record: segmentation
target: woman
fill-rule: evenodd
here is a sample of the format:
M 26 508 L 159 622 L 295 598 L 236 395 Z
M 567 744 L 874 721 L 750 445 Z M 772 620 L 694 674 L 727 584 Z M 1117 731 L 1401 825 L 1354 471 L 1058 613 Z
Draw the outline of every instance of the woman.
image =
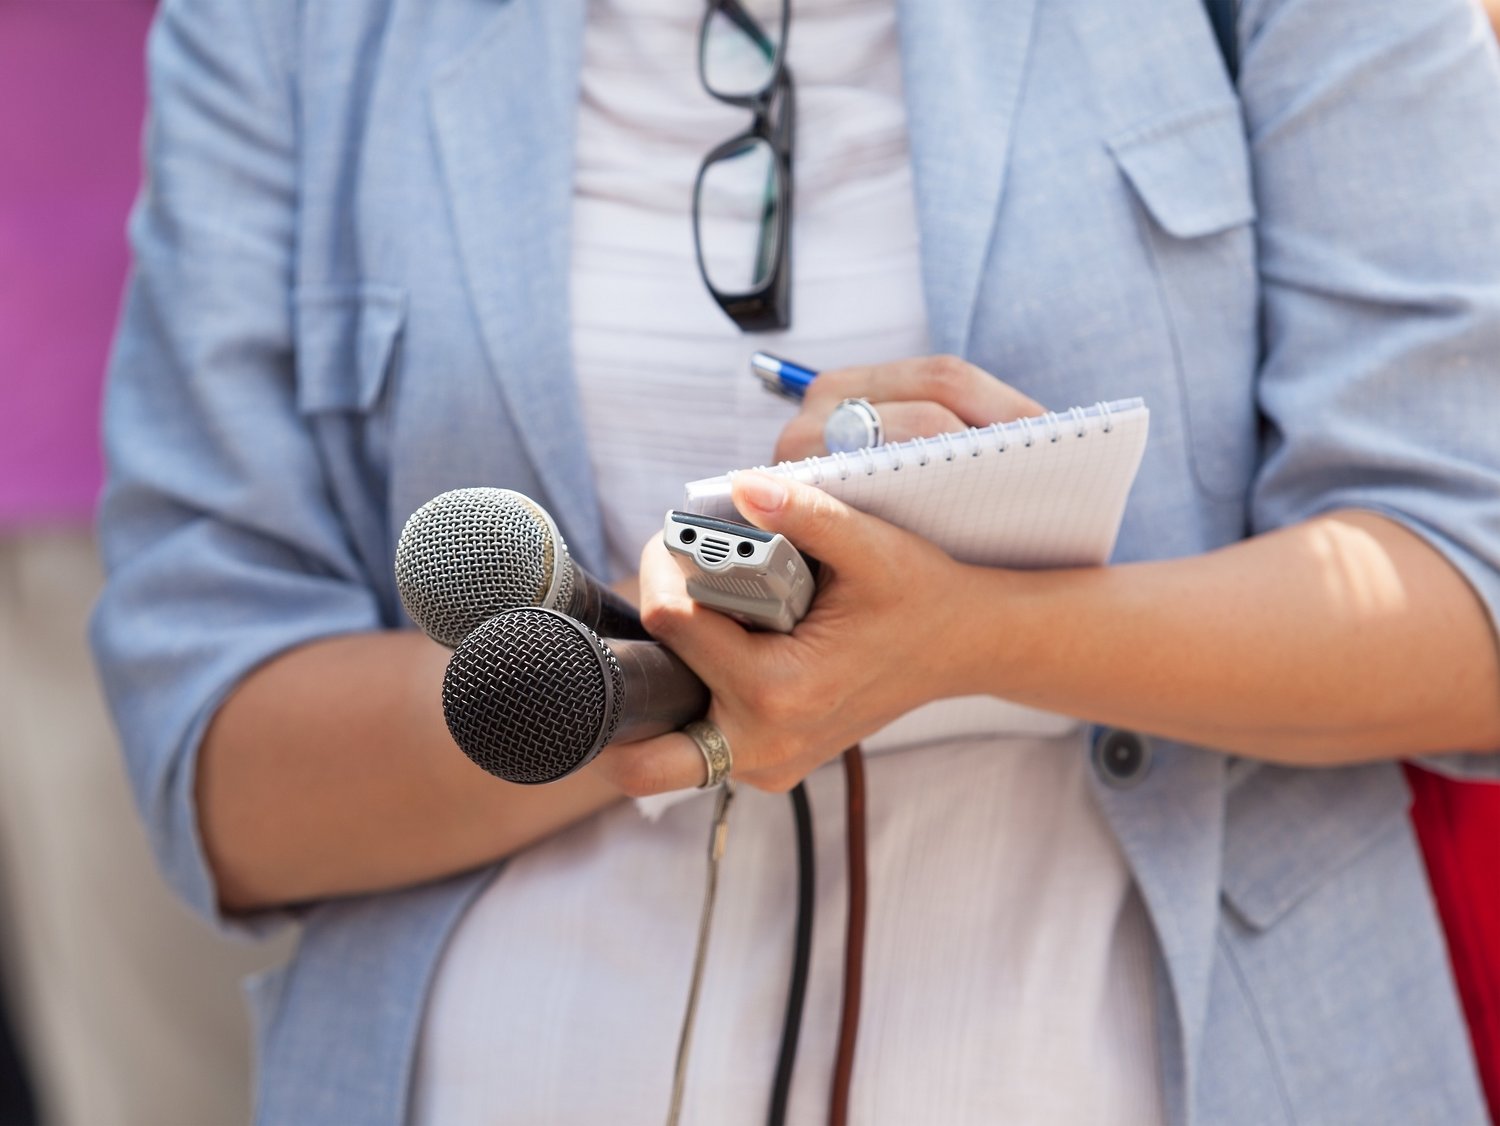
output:
M 263 1121 L 635 1120 L 664 1112 L 697 910 L 706 797 L 675 806 L 654 826 L 618 798 L 698 785 L 703 758 L 682 734 L 615 749 L 559 785 L 518 791 L 479 775 L 448 742 L 436 700 L 446 653 L 400 626 L 389 561 L 404 516 L 441 489 L 478 483 L 515 487 L 548 505 L 583 564 L 624 576 L 683 479 L 817 448 L 822 419 L 847 394 L 874 400 L 895 437 L 1139 393 L 1153 407 L 1153 434 L 1111 568 L 1037 575 L 960 567 L 921 541 L 800 490 L 746 477 L 735 500 L 831 568 L 810 616 L 791 637 L 757 637 L 689 604 L 658 546 L 641 557 L 643 616 L 708 682 L 742 782 L 687 1096 L 689 1121 L 751 1121 L 763 1115 L 788 957 L 791 850 L 777 791 L 805 776 L 821 821 L 819 938 L 791 1119 L 822 1115 L 837 1003 L 837 776 L 820 767 L 860 738 L 895 751 L 870 758 L 873 912 L 853 1115 L 858 1121 L 1476 1119 L 1483 1115 L 1394 759 L 1443 751 L 1445 768 L 1495 776 L 1500 727 L 1492 612 L 1500 593 L 1500 447 L 1487 425 L 1499 324 L 1496 59 L 1461 0 L 1361 14 L 1356 39 L 1335 0 L 1271 0 L 1241 6 L 1239 87 L 1231 85 L 1197 3 L 901 4 L 878 4 L 797 6 L 787 60 L 799 97 L 793 332 L 751 339 L 828 369 L 797 416 L 748 386 L 742 339 L 693 274 L 690 187 L 701 155 L 746 120 L 696 87 L 693 15 L 643 4 L 382 2 L 298 12 L 273 1 L 185 0 L 165 8 L 156 37 L 152 179 L 134 227 L 138 264 L 107 407 L 113 478 L 105 519 L 112 578 L 95 626 L 101 661 L 163 861 L 191 902 L 240 923 L 298 904 L 306 935 L 291 971 L 259 983 Z M 967 692 L 1032 706 L 976 725 L 877 733 L 917 706 Z M 1129 753 L 1091 759 L 1096 727 Z

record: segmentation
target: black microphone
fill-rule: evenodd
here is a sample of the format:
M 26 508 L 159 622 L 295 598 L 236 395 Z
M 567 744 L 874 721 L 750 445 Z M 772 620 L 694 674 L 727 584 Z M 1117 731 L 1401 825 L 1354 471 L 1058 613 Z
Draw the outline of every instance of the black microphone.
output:
M 398 542 L 395 567 L 399 596 L 410 617 L 429 637 L 450 648 L 457 646 L 469 632 L 493 616 L 512 609 L 534 607 L 560 610 L 606 636 L 645 640 L 649 637 L 631 605 L 582 569 L 571 558 L 557 526 L 545 509 L 519 492 L 495 488 L 467 488 L 446 492 L 424 504 L 408 519 Z
M 455 649 L 445 675 L 442 694 L 445 719 L 453 739 L 471 760 L 488 772 L 512 783 L 535 784 L 556 781 L 589 763 L 607 743 L 633 741 L 675 730 L 706 713 L 710 691 L 672 651 L 652 641 L 604 640 L 584 624 L 556 611 L 533 608 L 512 610 L 493 617 L 470 632 Z

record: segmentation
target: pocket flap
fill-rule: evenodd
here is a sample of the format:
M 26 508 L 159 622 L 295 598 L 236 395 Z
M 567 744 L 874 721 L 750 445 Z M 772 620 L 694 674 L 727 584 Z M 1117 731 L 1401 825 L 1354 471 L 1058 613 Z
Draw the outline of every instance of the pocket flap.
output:
M 406 298 L 404 290 L 389 285 L 365 284 L 356 286 L 324 286 L 300 288 L 295 292 L 297 402 L 301 412 L 342 411 L 368 412 L 379 399 L 405 318 Z
M 1223 889 L 1226 901 L 1250 926 L 1262 930 L 1271 926 L 1325 880 L 1405 822 L 1411 796 L 1395 763 L 1381 763 L 1360 767 L 1322 770 L 1263 766 L 1248 775 L 1229 795 L 1226 819 Z
M 1152 217 L 1163 230 L 1178 238 L 1201 237 L 1253 221 L 1256 216 L 1248 158 L 1238 104 L 1226 103 L 1130 129 L 1107 142 L 1115 161 Z

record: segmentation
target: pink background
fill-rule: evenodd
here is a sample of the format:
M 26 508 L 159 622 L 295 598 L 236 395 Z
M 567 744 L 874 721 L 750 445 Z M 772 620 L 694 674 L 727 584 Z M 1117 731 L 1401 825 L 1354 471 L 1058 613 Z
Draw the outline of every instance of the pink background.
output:
M 0 0 L 0 524 L 89 519 L 98 495 L 101 472 L 98 432 L 99 393 L 126 268 L 125 221 L 139 179 L 139 145 L 143 98 L 143 43 L 154 5 L 147 0 Z

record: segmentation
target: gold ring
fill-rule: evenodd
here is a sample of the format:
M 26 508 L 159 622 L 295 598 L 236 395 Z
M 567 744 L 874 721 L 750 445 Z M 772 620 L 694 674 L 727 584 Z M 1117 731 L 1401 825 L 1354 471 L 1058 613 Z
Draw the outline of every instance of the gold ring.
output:
M 681 730 L 695 742 L 703 756 L 707 774 L 706 779 L 698 788 L 707 789 L 717 787 L 728 779 L 733 763 L 729 743 L 720 728 L 710 720 L 690 722 Z

